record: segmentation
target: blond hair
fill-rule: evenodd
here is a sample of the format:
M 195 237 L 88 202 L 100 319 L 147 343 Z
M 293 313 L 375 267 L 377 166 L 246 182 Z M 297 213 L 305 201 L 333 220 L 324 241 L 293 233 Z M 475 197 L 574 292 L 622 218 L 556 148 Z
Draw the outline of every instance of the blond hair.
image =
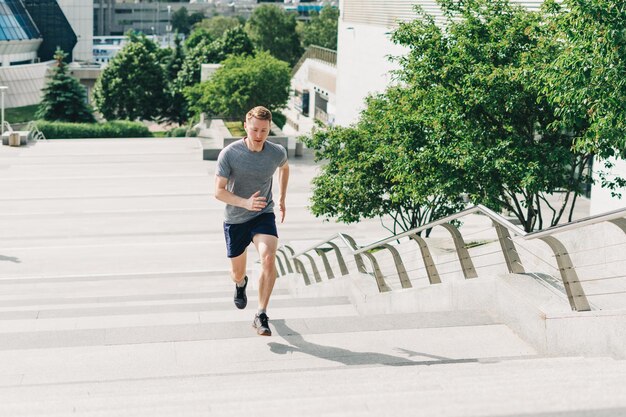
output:
M 250 110 L 246 115 L 246 121 L 248 121 L 253 118 L 255 118 L 261 120 L 267 120 L 271 122 L 272 120 L 272 113 L 266 108 L 262 106 L 257 106 Z

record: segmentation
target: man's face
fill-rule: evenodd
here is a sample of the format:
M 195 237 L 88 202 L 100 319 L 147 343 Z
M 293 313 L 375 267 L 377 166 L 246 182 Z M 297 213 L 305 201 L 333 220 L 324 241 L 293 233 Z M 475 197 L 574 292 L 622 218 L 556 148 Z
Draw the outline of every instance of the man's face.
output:
M 268 136 L 270 132 L 270 120 L 262 120 L 252 117 L 244 123 L 244 128 L 246 132 L 249 143 L 248 145 L 251 150 L 256 151 L 262 151 L 264 143 Z

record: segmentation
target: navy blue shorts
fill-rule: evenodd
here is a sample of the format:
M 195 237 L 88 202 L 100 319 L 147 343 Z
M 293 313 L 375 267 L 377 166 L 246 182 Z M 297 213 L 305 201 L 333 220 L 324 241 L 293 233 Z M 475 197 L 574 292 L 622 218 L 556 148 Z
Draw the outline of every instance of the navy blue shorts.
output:
M 246 222 L 239 224 L 232 224 L 224 223 L 224 232 L 227 250 L 227 256 L 232 259 L 244 253 L 256 234 L 261 234 L 272 235 L 278 237 L 275 215 L 272 211 L 268 213 L 264 213 Z

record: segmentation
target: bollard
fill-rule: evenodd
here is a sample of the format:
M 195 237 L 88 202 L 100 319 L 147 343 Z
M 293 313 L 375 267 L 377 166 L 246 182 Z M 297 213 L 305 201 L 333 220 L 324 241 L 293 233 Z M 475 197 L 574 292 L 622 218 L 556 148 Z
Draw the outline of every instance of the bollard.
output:
M 301 141 L 297 140 L 295 144 L 295 152 L 294 156 L 297 157 L 302 157 L 303 155 L 303 144 Z
M 20 139 L 21 141 L 20 134 L 17 132 L 11 132 L 9 135 L 9 137 L 8 142 L 9 146 L 19 147 L 20 145 Z

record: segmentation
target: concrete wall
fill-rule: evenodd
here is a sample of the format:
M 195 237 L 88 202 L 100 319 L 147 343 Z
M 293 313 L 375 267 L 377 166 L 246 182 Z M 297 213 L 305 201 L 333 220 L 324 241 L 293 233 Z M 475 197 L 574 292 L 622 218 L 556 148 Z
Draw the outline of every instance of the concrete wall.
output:
M 391 71 L 398 67 L 387 59 L 391 55 L 398 56 L 407 53 L 406 49 L 393 44 L 390 40 L 389 34 L 390 30 L 384 26 L 350 23 L 340 19 L 338 31 L 338 43 L 336 97 L 337 103 L 336 116 L 335 120 L 338 125 L 346 126 L 356 122 L 361 111 L 364 107 L 365 98 L 370 94 L 384 91 L 391 81 Z
M 9 87 L 5 96 L 5 108 L 10 108 L 36 104 L 40 102 L 42 95 L 41 89 L 45 86 L 47 70 L 53 61 L 48 62 L 6 67 L 0 67 L 0 85 L 5 85 Z
M 591 203 L 590 214 L 593 215 L 598 214 L 626 207 L 626 187 L 619 190 L 622 194 L 622 198 L 613 197 L 611 194 L 611 190 L 604 188 L 598 183 L 592 187 L 591 198 Z M 611 162 L 615 164 L 614 168 L 611 171 L 610 179 L 617 177 L 626 178 L 626 161 L 612 159 Z M 599 161 L 594 164 L 595 179 L 599 182 L 599 177 L 596 173 L 602 169 L 603 162 Z
M 94 26 L 93 19 L 94 14 L 93 7 L 93 0 L 56 0 L 59 4 L 77 37 L 77 43 L 73 51 L 73 57 L 75 61 L 89 61 L 93 60 L 93 30 Z

